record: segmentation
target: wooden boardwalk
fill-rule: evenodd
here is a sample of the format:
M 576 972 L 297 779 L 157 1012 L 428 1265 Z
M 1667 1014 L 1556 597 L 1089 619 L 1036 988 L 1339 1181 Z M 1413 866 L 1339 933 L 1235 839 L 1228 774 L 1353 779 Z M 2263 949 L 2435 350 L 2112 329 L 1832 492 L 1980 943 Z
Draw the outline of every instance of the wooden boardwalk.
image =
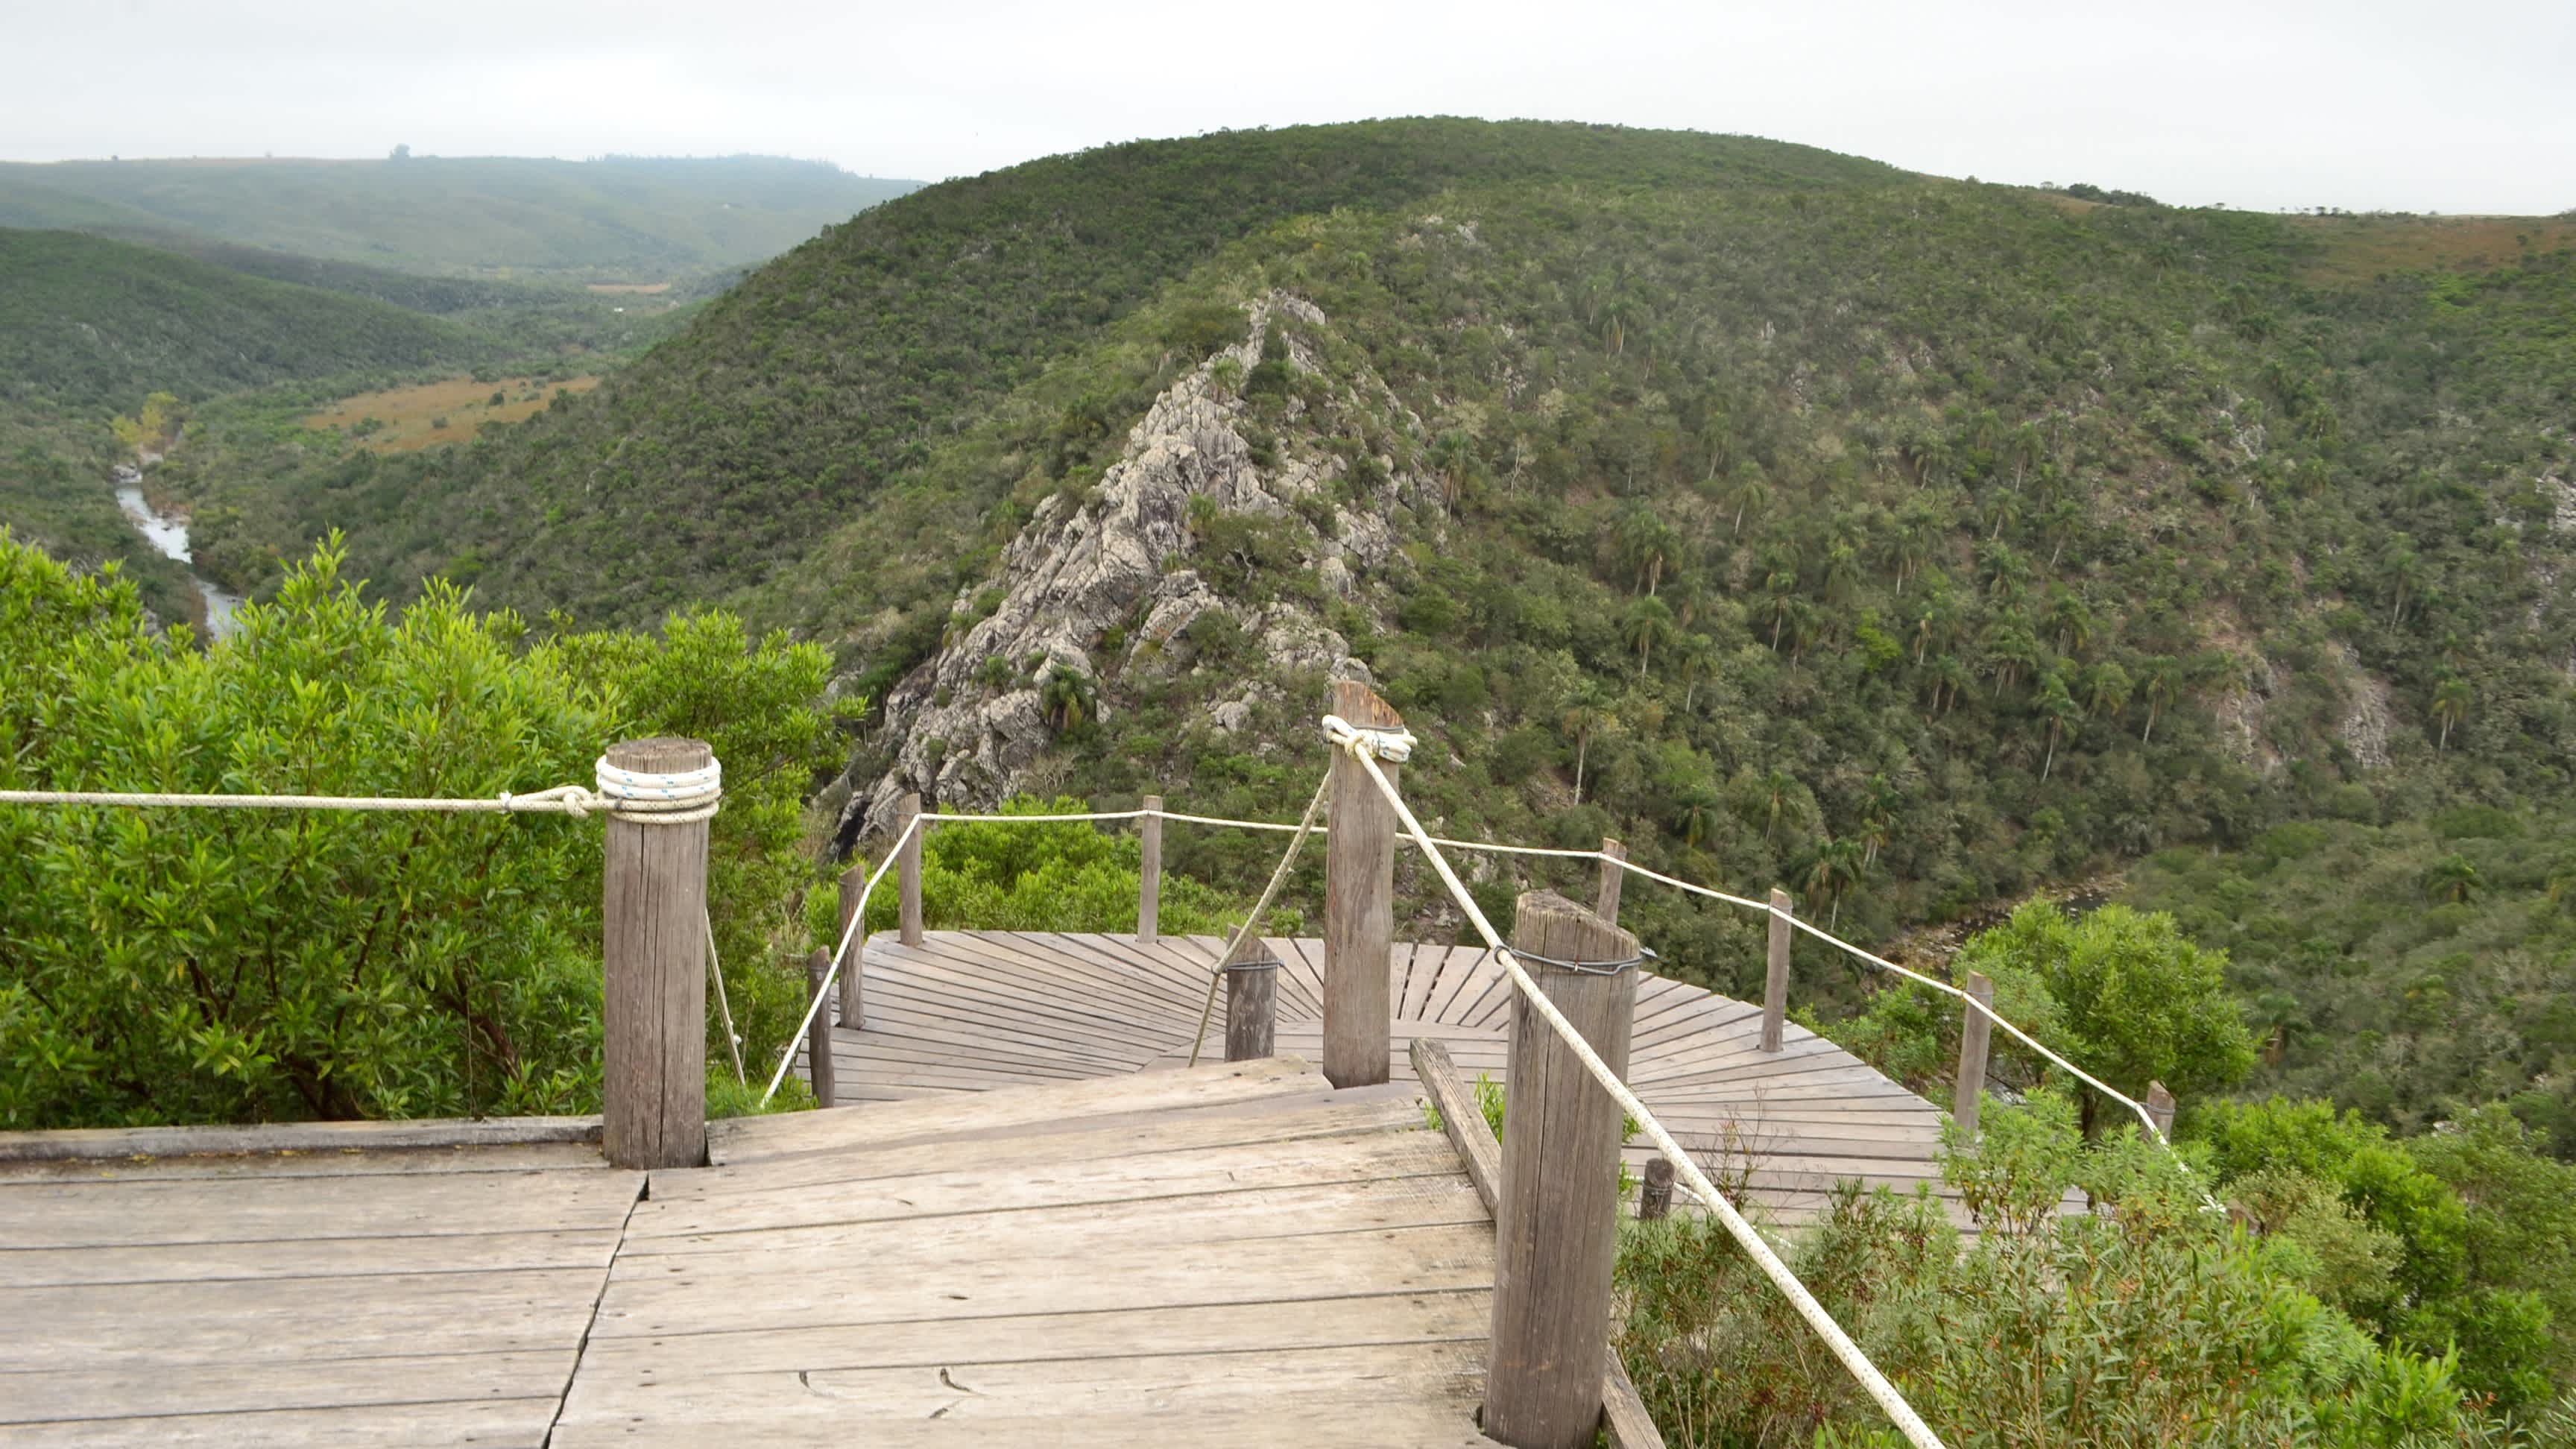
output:
M 834 1031 L 838 1096 L 844 1104 L 1081 1079 L 1185 1063 L 1220 940 L 1199 936 L 1142 944 L 1129 935 L 936 931 L 912 948 L 886 934 L 865 945 L 865 1022 Z M 1719 1183 L 1741 1180 L 1778 1221 L 1795 1223 L 1816 1211 L 1835 1182 L 1851 1179 L 1908 1192 L 1923 1182 L 1939 1187 L 1940 1111 L 1807 1029 L 1787 1023 L 1780 1053 L 1759 1052 L 1760 1008 L 1648 973 L 1638 983 L 1630 1084 Z M 1394 1072 L 1409 1081 L 1407 1049 L 1417 1035 L 1441 1040 L 1467 1077 L 1505 1078 L 1511 988 L 1503 969 L 1478 949 L 1397 942 L 1392 955 Z M 1270 938 L 1267 951 L 1279 961 L 1277 1050 L 1320 1060 L 1322 945 L 1315 939 Z M 1201 1062 L 1223 1059 L 1222 1002 L 1202 1049 Z
M 1332 1093 L 1304 1063 L 1272 1060 L 889 1106 L 714 1123 L 712 1167 L 645 1174 L 607 1170 L 592 1146 L 298 1154 L 0 1166 L 0 1443 L 14 1445 L 790 1445 L 1141 1444 L 1475 1446 L 1495 1258 L 1493 1227 L 1453 1151 L 1404 1088 Z

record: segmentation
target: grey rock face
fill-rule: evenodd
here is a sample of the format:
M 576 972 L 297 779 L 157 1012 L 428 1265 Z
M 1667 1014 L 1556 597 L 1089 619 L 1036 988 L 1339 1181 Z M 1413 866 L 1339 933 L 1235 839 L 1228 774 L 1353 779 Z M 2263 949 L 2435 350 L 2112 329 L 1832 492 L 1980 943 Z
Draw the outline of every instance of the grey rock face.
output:
M 898 684 L 885 702 L 883 739 L 896 743 L 891 766 L 876 778 L 854 778 L 837 834 L 844 845 L 889 832 L 900 795 L 915 789 L 941 809 L 986 809 L 1011 795 L 1055 737 L 1044 702 L 1052 679 L 1069 674 L 1080 696 L 1105 717 L 1117 709 L 1116 692 L 1097 679 L 1093 656 L 1125 631 L 1121 666 L 1172 654 L 1192 622 L 1214 610 L 1228 613 L 1280 668 L 1320 670 L 1335 678 L 1369 679 L 1369 671 L 1309 607 L 1284 603 L 1258 608 L 1223 598 L 1188 561 L 1191 548 L 1189 509 L 1203 496 L 1222 511 L 1279 517 L 1308 539 L 1304 558 L 1335 598 L 1358 598 L 1368 574 L 1394 557 L 1398 540 L 1386 519 L 1410 481 L 1392 479 L 1372 497 L 1332 510 L 1333 534 L 1322 536 L 1293 505 L 1340 475 L 1340 459 L 1281 456 L 1273 467 L 1256 466 L 1239 426 L 1243 407 L 1214 378 L 1220 358 L 1249 372 L 1274 314 L 1321 326 L 1325 316 L 1304 300 L 1275 292 L 1250 305 L 1246 339 L 1175 382 L 1131 429 L 1122 455 L 1083 502 L 1050 496 L 1004 553 L 997 584 L 1005 591 L 1001 604 Z M 1248 700 L 1222 707 L 1216 728 L 1239 731 L 1251 718 Z M 1291 366 L 1315 372 L 1314 358 L 1292 341 Z M 962 590 L 957 607 L 963 615 L 989 584 Z

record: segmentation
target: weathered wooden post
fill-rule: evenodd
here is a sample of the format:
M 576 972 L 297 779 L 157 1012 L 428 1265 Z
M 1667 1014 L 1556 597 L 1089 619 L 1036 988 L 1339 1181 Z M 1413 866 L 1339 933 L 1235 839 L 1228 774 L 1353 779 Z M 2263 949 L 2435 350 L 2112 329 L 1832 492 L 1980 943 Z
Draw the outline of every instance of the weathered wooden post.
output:
M 809 1082 L 820 1107 L 833 1107 L 836 1100 L 836 1078 L 830 1006 L 826 1005 L 813 1013 L 808 1040 Z M 808 961 L 809 1001 L 823 990 L 832 960 L 830 951 L 816 949 Z
M 1626 858 L 1625 846 L 1617 839 L 1605 836 L 1601 843 L 1601 854 L 1607 858 L 1600 862 L 1595 913 L 1614 926 L 1618 920 L 1622 884 L 1626 871 L 1615 862 Z
M 1482 1431 L 1512 1449 L 1574 1449 L 1592 1444 L 1602 1411 L 1618 1207 L 1622 1109 L 1524 996 L 1516 992 L 1510 1042 L 1488 1384 Z M 1512 946 L 1549 999 L 1612 1069 L 1624 1078 L 1633 1023 L 1638 953 L 1636 938 L 1553 892 L 1530 892 L 1518 898 Z
M 1337 1088 L 1386 1083 L 1390 1078 L 1392 874 L 1397 821 L 1391 806 L 1358 761 L 1336 748 L 1329 769 L 1323 1026 L 1323 1074 Z M 1358 729 L 1401 729 L 1401 716 L 1366 685 L 1339 680 L 1331 686 L 1332 713 Z M 1398 765 L 1380 760 L 1379 768 L 1393 785 L 1398 779 Z
M 857 918 L 866 881 L 864 864 L 855 863 L 839 877 L 837 893 L 838 942 L 848 941 L 848 952 L 838 979 L 839 1015 L 841 1023 L 855 1030 L 864 1025 L 864 983 L 862 971 L 865 941 L 863 929 L 853 933 L 852 924 Z
M 2160 1081 L 2150 1081 L 2144 1104 L 2159 1133 L 2169 1139 L 2177 1106 L 2176 1099 Z
M 1992 1022 L 1988 1013 L 1971 1004 L 1963 1007 L 1964 1016 L 1954 1099 L 1954 1120 L 1962 1145 L 1973 1141 L 1978 1130 L 1982 1091 L 1987 1069 Z M 1976 1003 L 1991 1008 L 1994 996 L 1993 982 L 1983 973 L 1968 972 L 1963 988 Z
M 922 834 L 925 826 L 902 834 L 903 843 L 899 855 L 899 939 L 903 945 L 917 947 L 923 943 L 922 860 Z M 906 832 L 922 813 L 922 798 L 917 792 L 907 792 L 901 797 L 896 824 L 899 833 Z
M 1140 802 L 1145 813 L 1140 820 L 1141 866 L 1137 939 L 1140 944 L 1155 944 L 1159 936 L 1159 889 L 1162 866 L 1162 819 L 1163 797 L 1147 794 Z
M 1782 1051 L 1790 959 L 1792 927 L 1788 918 L 1793 909 L 1792 900 L 1785 890 L 1775 886 L 1770 893 L 1771 913 L 1769 919 L 1767 970 L 1764 997 L 1764 1007 L 1759 1049 L 1767 1054 Z
M 705 1163 L 706 909 L 709 822 L 668 823 L 613 815 L 605 823 L 603 879 L 603 1148 L 611 1164 L 623 1168 L 699 1167 Z M 713 763 L 712 749 L 703 741 L 662 737 L 614 743 L 604 756 L 607 766 L 640 774 L 667 775 L 701 770 Z
M 1275 991 L 1279 961 L 1271 955 L 1258 935 L 1248 931 L 1223 964 L 1226 989 L 1226 1061 L 1264 1059 L 1275 1054 Z
M 1646 1163 L 1640 1194 L 1639 1216 L 1642 1221 L 1664 1218 L 1669 1212 L 1676 1169 L 1670 1160 L 1660 1155 Z

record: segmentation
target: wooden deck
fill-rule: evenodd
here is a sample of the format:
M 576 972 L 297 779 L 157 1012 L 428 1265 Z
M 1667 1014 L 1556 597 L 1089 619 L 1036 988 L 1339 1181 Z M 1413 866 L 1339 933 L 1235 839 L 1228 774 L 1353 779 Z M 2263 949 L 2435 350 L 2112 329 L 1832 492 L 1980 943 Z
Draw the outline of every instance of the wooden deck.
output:
M 835 1028 L 837 1091 L 843 1104 L 1113 1075 L 1185 1063 L 1219 940 L 1175 937 L 1145 946 L 1129 935 L 930 931 L 917 949 L 887 934 L 865 945 L 865 1020 L 860 1029 Z M 1905 1191 L 1938 1181 L 1940 1110 L 1811 1032 L 1788 1023 L 1781 1053 L 1759 1052 L 1760 1008 L 1648 973 L 1639 980 L 1630 1084 L 1718 1182 L 1748 1178 L 1751 1196 L 1785 1224 L 1811 1216 L 1837 1181 L 1852 1179 Z M 1505 1079 L 1511 985 L 1501 968 L 1479 949 L 1397 943 L 1392 956 L 1394 1072 L 1410 1081 L 1406 1050 L 1417 1035 L 1441 1040 L 1466 1076 Z M 1320 1059 L 1321 942 L 1272 937 L 1266 946 L 1279 961 L 1277 1050 Z M 1222 1002 L 1200 1060 L 1223 1059 Z M 1632 1146 L 1631 1157 L 1642 1163 L 1652 1149 Z
M 1493 1228 L 1452 1149 L 1401 1087 L 1334 1093 L 1300 1062 L 1265 1060 L 889 1106 L 714 1123 L 711 1168 L 646 1174 L 607 1170 L 593 1148 L 568 1146 L 29 1164 L 0 1168 L 0 1444 L 775 1444 L 1142 1444 L 1475 1446 L 1493 1270 Z

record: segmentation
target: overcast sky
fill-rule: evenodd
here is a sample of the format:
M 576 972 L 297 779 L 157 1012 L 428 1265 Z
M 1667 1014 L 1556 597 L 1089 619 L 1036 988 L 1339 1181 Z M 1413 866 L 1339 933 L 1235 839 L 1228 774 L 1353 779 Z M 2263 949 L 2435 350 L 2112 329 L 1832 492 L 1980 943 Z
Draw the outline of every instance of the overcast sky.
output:
M 2188 204 L 2541 213 L 2576 208 L 2576 0 L 2231 0 L 1928 4 L 1921 0 L 1716 0 L 1671 4 L 1299 0 L 1246 3 L 875 3 L 444 0 L 434 7 L 349 0 L 0 0 L 0 159 L 196 155 L 381 155 L 400 142 L 423 154 L 770 153 L 829 159 L 857 172 L 936 180 L 1095 144 L 1216 129 L 1428 113 L 1544 117 L 1755 134 L 1861 154 L 1932 173 L 2026 183 L 2083 180 Z

